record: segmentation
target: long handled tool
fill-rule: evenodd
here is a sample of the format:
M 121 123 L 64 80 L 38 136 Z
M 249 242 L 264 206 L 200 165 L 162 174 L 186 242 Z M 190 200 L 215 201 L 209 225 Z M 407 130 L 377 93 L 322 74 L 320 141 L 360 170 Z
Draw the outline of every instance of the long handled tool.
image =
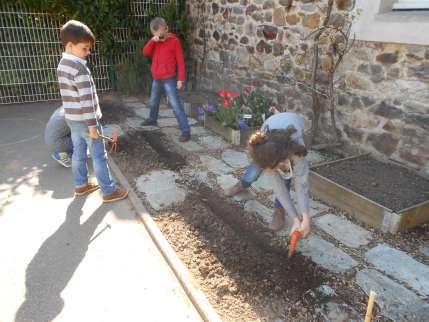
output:
M 365 322 L 371 322 L 372 318 L 372 314 L 375 301 L 377 295 L 376 292 L 372 291 L 370 293 L 367 309 L 365 318 Z
M 112 136 L 112 138 L 102 135 L 99 136 L 104 139 L 111 144 L 112 144 L 110 151 L 110 153 L 115 152 L 117 151 L 118 139 L 119 136 L 118 131 L 117 129 L 114 129 Z

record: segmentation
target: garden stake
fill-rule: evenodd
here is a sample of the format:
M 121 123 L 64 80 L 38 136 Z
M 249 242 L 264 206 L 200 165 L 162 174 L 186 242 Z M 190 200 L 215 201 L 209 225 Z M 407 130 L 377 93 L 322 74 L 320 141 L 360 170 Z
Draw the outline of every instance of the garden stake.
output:
M 372 318 L 372 314 L 373 308 L 375 301 L 377 293 L 371 290 L 368 303 L 365 319 L 365 322 L 371 322 Z

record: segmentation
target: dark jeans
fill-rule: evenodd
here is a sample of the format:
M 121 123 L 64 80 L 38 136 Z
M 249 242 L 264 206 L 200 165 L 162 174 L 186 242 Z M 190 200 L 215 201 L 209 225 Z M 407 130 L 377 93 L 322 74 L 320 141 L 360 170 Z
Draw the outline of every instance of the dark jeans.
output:
M 149 105 L 150 110 L 150 114 L 149 118 L 153 121 L 157 121 L 158 117 L 159 107 L 162 88 L 168 97 L 169 103 L 173 110 L 181 131 L 184 134 L 190 134 L 190 129 L 187 117 L 184 110 L 181 100 L 178 94 L 177 85 L 177 79 L 178 78 L 174 77 L 169 79 L 163 80 L 153 80 L 152 85 L 151 95 Z

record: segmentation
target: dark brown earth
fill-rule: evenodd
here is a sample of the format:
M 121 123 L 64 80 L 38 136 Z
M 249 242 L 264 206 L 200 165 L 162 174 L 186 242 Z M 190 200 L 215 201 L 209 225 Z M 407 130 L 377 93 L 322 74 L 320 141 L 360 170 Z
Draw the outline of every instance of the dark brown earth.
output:
M 313 169 L 318 173 L 337 183 L 342 185 L 396 212 L 398 212 L 408 207 L 416 205 L 429 199 L 429 180 L 422 177 L 405 168 L 398 165 L 388 163 L 384 163 L 373 159 L 363 160 L 349 160 L 320 167 Z
M 273 321 L 277 318 L 287 321 L 322 321 L 316 310 L 317 306 L 326 301 L 335 301 L 351 304 L 363 317 L 366 298 L 351 281 L 336 277 L 298 253 L 291 259 L 286 258 L 287 248 L 284 240 L 279 240 L 255 218 L 247 215 L 240 206 L 226 199 L 222 195 L 206 186 L 186 179 L 180 182 L 189 192 L 183 205 L 165 211 L 157 212 L 151 211 L 161 231 L 197 280 L 210 302 L 224 321 Z M 134 182 L 135 178 L 153 169 L 169 169 L 178 171 L 188 164 L 186 158 L 172 148 L 171 142 L 159 131 L 152 132 L 134 131 L 119 140 L 119 153 L 112 156 L 130 182 Z M 329 298 L 319 295 L 315 291 L 323 282 L 337 289 L 337 295 Z M 375 321 L 386 321 L 376 315 Z

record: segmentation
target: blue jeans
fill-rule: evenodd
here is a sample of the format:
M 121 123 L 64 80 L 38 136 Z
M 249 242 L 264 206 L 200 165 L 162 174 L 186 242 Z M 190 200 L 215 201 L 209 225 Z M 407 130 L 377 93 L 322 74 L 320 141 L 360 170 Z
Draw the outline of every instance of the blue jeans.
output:
M 69 125 L 71 132 L 71 136 L 73 145 L 72 164 L 72 170 L 75 186 L 80 187 L 85 186 L 88 182 L 87 153 L 87 149 L 88 147 L 92 157 L 94 171 L 103 196 L 112 193 L 116 190 L 115 183 L 108 168 L 107 159 L 107 154 L 104 143 L 104 140 L 100 138 L 96 140 L 90 138 L 88 127 L 84 124 L 80 125 Z M 99 129 L 100 134 L 103 132 L 101 126 Z
M 178 94 L 177 85 L 177 81 L 176 76 L 172 78 L 163 80 L 153 80 L 152 85 L 150 101 L 149 102 L 150 114 L 149 118 L 153 121 L 157 121 L 158 117 L 159 107 L 162 89 L 164 89 L 169 101 L 169 103 L 173 110 L 181 131 L 184 134 L 190 134 L 190 129 L 186 115 L 180 98 Z
M 254 182 L 258 179 L 261 174 L 263 170 L 264 169 L 259 168 L 256 164 L 252 163 L 251 164 L 247 166 L 245 171 L 241 177 L 240 179 L 241 185 L 245 188 L 249 188 L 253 182 Z

